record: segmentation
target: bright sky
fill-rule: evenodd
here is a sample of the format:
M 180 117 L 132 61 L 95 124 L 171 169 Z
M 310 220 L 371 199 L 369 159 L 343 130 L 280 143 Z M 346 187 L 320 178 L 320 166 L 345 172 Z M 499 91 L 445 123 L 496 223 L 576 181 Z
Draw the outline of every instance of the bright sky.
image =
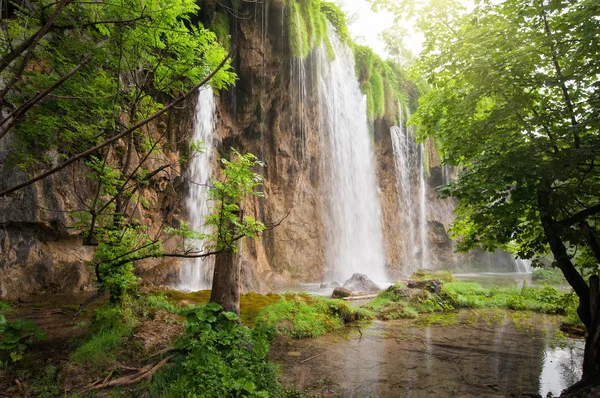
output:
M 348 26 L 352 37 L 357 43 L 371 47 L 374 51 L 385 59 L 388 55 L 385 50 L 385 45 L 379 38 L 379 33 L 393 24 L 393 14 L 381 11 L 377 13 L 373 12 L 369 3 L 365 0 L 337 0 L 337 2 L 349 17 L 353 17 L 357 19 Z

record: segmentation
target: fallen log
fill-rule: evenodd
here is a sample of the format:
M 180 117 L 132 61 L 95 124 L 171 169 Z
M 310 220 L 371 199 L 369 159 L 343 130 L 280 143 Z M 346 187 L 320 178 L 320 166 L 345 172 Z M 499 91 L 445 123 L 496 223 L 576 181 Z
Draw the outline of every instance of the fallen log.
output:
M 367 295 L 359 295 L 355 296 L 343 297 L 342 299 L 347 301 L 352 300 L 358 300 L 369 299 L 377 297 L 377 294 L 369 294 Z

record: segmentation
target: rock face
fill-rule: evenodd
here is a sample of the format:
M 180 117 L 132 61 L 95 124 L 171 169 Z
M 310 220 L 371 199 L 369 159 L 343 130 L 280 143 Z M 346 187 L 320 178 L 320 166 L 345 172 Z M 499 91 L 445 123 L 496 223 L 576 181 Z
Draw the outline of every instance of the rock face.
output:
M 349 290 L 354 293 L 375 293 L 380 290 L 379 286 L 369 279 L 367 275 L 358 273 L 354 273 L 351 278 L 344 282 L 343 288 Z

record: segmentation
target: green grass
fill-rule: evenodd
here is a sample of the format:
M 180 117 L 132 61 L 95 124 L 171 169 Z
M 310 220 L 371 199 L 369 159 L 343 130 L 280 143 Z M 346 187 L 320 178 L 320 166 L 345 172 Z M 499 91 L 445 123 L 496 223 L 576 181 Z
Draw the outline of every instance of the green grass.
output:
M 437 271 L 425 269 L 420 269 L 415 272 L 411 277 L 411 279 L 422 281 L 423 280 L 438 280 L 444 282 L 454 282 L 454 278 L 452 274 L 448 271 Z
M 538 283 L 542 283 L 554 285 L 563 285 L 567 283 L 561 270 L 557 268 L 546 269 L 540 268 L 542 269 L 536 269 L 532 271 L 532 281 Z
M 368 320 L 373 318 L 374 314 L 370 309 L 351 307 L 346 301 L 302 294 L 284 294 L 280 300 L 260 311 L 256 318 L 256 324 L 272 326 L 293 337 L 316 337 L 342 328 L 345 324 L 361 320 Z
M 439 294 L 417 289 L 407 289 L 400 285 L 395 285 L 379 293 L 377 297 L 372 300 L 364 306 L 376 314 L 377 318 L 384 320 L 407 318 L 415 318 L 427 324 L 443 324 L 450 319 L 445 318 L 438 323 L 435 313 L 453 313 L 454 309 L 464 308 L 483 309 L 503 309 L 565 315 L 565 322 L 572 324 L 580 324 L 576 311 L 578 301 L 576 296 L 571 292 L 564 293 L 551 286 L 535 287 L 524 286 L 520 288 L 514 286 L 485 288 L 475 282 L 445 282 Z M 441 279 L 444 275 L 435 275 L 430 272 L 420 272 L 419 279 Z M 421 320 L 425 315 L 427 319 Z
M 525 310 L 553 314 L 565 314 L 570 303 L 565 294 L 548 285 L 541 287 L 530 287 L 526 286 L 519 288 L 514 286 L 498 287 L 494 287 L 490 289 L 486 289 L 475 283 L 471 282 L 452 282 L 444 285 L 443 290 L 448 296 L 449 299 L 455 307 L 470 308 L 501 308 L 517 310 Z
M 115 360 L 117 355 L 118 349 L 123 345 L 123 338 L 131 333 L 135 324 L 134 316 L 129 312 L 114 306 L 108 306 L 96 309 L 90 330 L 85 339 L 71 355 L 71 359 L 75 362 L 99 366 L 104 366 L 108 363 Z

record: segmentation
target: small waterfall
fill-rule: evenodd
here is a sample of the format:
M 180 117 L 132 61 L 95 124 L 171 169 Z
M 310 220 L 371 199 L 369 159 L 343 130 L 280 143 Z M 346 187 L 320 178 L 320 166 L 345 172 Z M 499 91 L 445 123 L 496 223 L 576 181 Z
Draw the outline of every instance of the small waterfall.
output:
M 215 125 L 215 102 L 212 88 L 208 87 L 199 90 L 195 113 L 195 122 L 192 142 L 202 141 L 204 145 L 204 152 L 195 154 L 189 165 L 189 179 L 190 189 L 185 201 L 191 223 L 191 230 L 207 233 L 210 232 L 204 224 L 206 216 L 210 214 L 209 203 L 207 197 L 207 193 L 212 175 L 213 132 Z M 197 258 L 189 260 L 183 264 L 180 270 L 180 283 L 179 288 L 183 290 L 194 291 L 211 288 L 214 259 L 210 257 L 206 259 Z M 200 251 L 204 242 L 200 241 L 192 244 Z
M 420 151 L 419 180 L 419 226 L 420 232 L 421 254 L 421 268 L 425 269 L 429 268 L 429 257 L 428 236 L 427 213 L 427 188 L 425 174 L 425 148 L 423 142 L 419 146 Z
M 402 242 L 402 268 L 407 273 L 411 273 L 420 268 L 429 268 L 428 230 L 427 223 L 427 186 L 425 174 L 425 148 L 423 144 L 416 144 L 414 130 L 410 128 L 393 126 L 390 130 L 397 178 L 399 210 L 402 214 L 402 229 L 400 238 Z M 399 125 L 403 125 L 401 117 Z
M 326 229 L 326 256 L 328 272 L 326 278 L 342 282 L 356 272 L 367 274 L 371 279 L 381 282 L 386 281 L 385 262 L 381 216 L 381 211 L 376 180 L 374 156 L 368 129 L 366 110 L 366 101 L 360 89 L 355 73 L 354 59 L 351 49 L 340 42 L 333 28 L 329 26 L 330 41 L 335 52 L 335 59 L 330 62 L 323 46 L 319 49 L 318 59 L 320 128 L 321 132 L 322 184 L 325 195 L 324 225 Z
M 533 261 L 527 259 L 515 258 L 516 267 L 516 271 L 520 273 L 531 273 L 532 271 L 531 262 Z
M 393 126 L 390 130 L 395 163 L 397 180 L 399 209 L 403 212 L 403 227 L 401 233 L 402 251 L 404 255 L 403 261 L 403 265 L 406 270 L 412 272 L 416 270 L 418 254 L 420 245 L 417 241 L 417 235 L 415 221 L 415 205 L 413 200 L 411 178 L 411 170 L 414 170 L 414 161 L 411 157 L 411 143 L 409 135 L 403 131 L 401 127 Z

